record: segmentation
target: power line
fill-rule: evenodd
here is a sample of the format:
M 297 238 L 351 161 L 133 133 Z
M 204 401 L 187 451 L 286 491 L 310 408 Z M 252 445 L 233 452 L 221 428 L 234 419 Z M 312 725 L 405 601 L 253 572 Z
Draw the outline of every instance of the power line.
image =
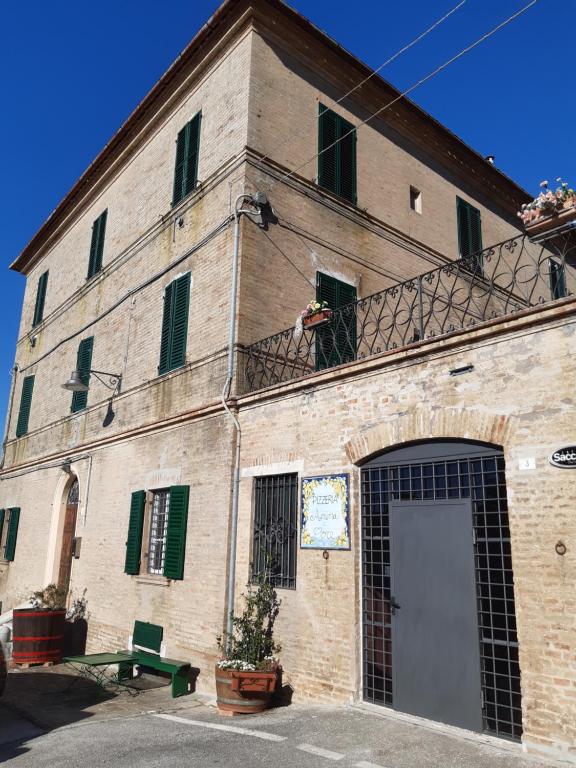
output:
M 463 6 L 468 0 L 461 0 L 458 4 L 418 36 L 399 50 L 361 81 L 336 101 L 334 101 L 334 105 L 338 105 L 372 78 L 388 65 L 398 58 L 402 54 L 419 42 Z M 263 162 L 277 152 L 281 147 L 288 146 L 294 143 L 295 137 L 293 137 L 278 144 L 261 158 L 260 162 Z M 307 121 L 306 125 L 318 121 L 320 116 L 318 114 L 313 121 Z M 296 138 L 305 135 L 301 132 L 296 135 Z
M 290 264 L 295 270 L 315 291 L 317 286 L 311 281 L 306 276 L 294 263 L 275 241 L 270 237 L 266 231 L 262 230 L 264 235 L 270 242 L 279 252 Z
M 463 6 L 467 0 L 462 0 L 458 4 L 421 34 L 401 49 L 371 73 L 363 80 L 355 86 L 334 103 L 339 104 L 373 77 L 377 74 L 385 67 L 391 63 L 403 53 L 412 47 L 421 40 Z
M 310 158 L 287 174 L 272 182 L 267 188 L 270 192 L 277 183 L 287 180 L 304 167 L 312 162 L 322 154 L 331 149 L 384 111 L 392 106 L 407 95 L 445 69 L 451 64 L 469 52 L 504 27 L 525 13 L 539 1 L 537 0 L 532 0 L 528 4 L 479 38 L 474 42 L 463 49 L 457 54 L 441 65 L 407 89 L 401 93 L 395 98 L 372 114 L 368 118 Z
M 97 317 L 87 323 L 76 331 L 57 342 L 54 346 L 28 365 L 19 369 L 20 373 L 24 372 L 36 365 L 54 352 L 60 347 L 82 334 L 89 328 L 97 324 L 123 304 L 128 299 L 151 285 L 207 244 L 227 228 L 233 217 L 228 215 L 224 220 L 195 244 L 188 249 L 185 253 L 135 287 L 128 291 Z

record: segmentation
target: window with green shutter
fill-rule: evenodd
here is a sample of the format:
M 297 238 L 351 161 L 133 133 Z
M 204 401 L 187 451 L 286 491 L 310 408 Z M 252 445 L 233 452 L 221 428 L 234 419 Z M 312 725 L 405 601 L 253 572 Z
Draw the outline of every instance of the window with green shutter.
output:
M 76 367 L 80 374 L 81 381 L 88 386 L 90 379 L 90 372 L 92 357 L 94 337 L 90 337 L 81 341 L 78 348 Z M 85 409 L 87 407 L 88 391 L 84 392 L 74 392 L 72 397 L 71 412 L 75 413 Z
M 164 561 L 164 577 L 179 580 L 183 579 L 189 498 L 189 486 L 171 486 L 170 491 L 170 497 Z
M 199 151 L 201 119 L 201 111 L 193 119 L 186 124 L 177 136 L 173 196 L 172 205 L 174 206 L 195 189 L 197 182 Z
M 16 429 L 16 437 L 21 437 L 27 433 L 32 400 L 35 376 L 33 375 L 24 378 L 22 386 L 20 405 Z
M 186 361 L 186 353 L 188 318 L 190 286 L 190 273 L 187 273 L 166 286 L 164 296 L 164 303 L 161 338 L 159 374 L 163 374 L 184 365 Z
M 4 527 L 5 514 L 5 510 L 4 509 L 0 509 L 0 543 L 1 543 L 3 539 L 2 539 Z
M 342 310 L 333 314 L 329 324 L 316 328 L 316 369 L 320 370 L 355 360 L 356 356 L 357 336 L 357 309 L 356 305 L 357 295 L 355 287 L 326 274 L 318 272 L 316 282 L 316 301 L 321 302 L 326 301 L 331 310 Z
M 49 272 L 47 271 L 40 276 L 38 283 L 32 327 L 37 326 L 43 319 L 44 308 L 47 286 Z
M 140 570 L 143 528 L 146 495 L 144 490 L 132 492 L 130 511 L 128 532 L 126 544 L 125 567 L 124 572 L 131 575 L 138 575 Z
M 356 204 L 357 200 L 356 177 L 356 131 L 353 125 L 331 110 L 320 103 L 319 108 L 319 130 L 318 185 Z
M 20 513 L 20 508 L 15 507 L 8 510 L 9 515 L 6 542 L 4 552 L 4 557 L 6 561 L 13 561 L 15 556 L 16 545 L 19 521 Z
M 459 252 L 461 258 L 469 257 L 482 251 L 482 242 L 481 215 L 479 210 L 457 196 L 457 220 Z M 483 268 L 481 254 L 471 265 L 467 265 L 467 269 L 475 272 L 477 268 L 481 273 Z
M 96 219 L 93 225 L 87 279 L 91 278 L 101 270 L 107 217 L 107 209 Z
M 189 495 L 189 486 L 173 486 L 169 488 L 151 491 L 148 495 L 143 490 L 132 493 L 128 533 L 126 544 L 125 574 L 137 575 L 142 572 L 178 580 L 183 580 L 186 541 Z M 145 545 L 146 566 L 142 569 L 141 564 L 143 541 Z

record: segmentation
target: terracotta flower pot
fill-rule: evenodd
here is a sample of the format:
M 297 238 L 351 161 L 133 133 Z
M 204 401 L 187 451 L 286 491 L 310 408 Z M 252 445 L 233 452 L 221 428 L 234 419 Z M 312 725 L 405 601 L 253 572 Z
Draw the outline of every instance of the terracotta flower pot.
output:
M 267 708 L 276 689 L 278 678 L 278 670 L 267 672 L 256 671 L 252 672 L 246 672 L 235 670 L 221 669 L 217 665 L 215 669 L 217 705 L 220 712 L 227 715 L 242 714 L 252 714 L 262 712 Z
M 328 323 L 330 319 L 332 314 L 332 310 L 328 308 L 324 309 L 309 315 L 303 316 L 302 322 L 305 328 L 310 328 L 319 326 Z
M 529 236 L 533 236 L 559 227 L 570 222 L 576 218 L 576 207 L 572 204 L 569 208 L 564 208 L 558 212 L 535 218 L 526 224 L 526 231 Z

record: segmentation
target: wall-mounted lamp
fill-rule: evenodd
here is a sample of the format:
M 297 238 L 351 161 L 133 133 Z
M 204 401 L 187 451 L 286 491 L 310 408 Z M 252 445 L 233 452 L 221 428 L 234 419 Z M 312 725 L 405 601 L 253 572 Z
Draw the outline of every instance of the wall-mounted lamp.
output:
M 450 376 L 457 376 L 465 374 L 470 372 L 474 370 L 474 366 L 470 364 L 465 366 L 449 370 Z
M 109 389 L 113 390 L 113 394 L 118 394 L 121 390 L 122 375 L 120 375 L 88 369 L 90 370 L 76 370 L 72 371 L 71 376 L 61 387 L 67 390 L 74 392 L 89 392 L 89 386 L 82 379 L 82 373 L 86 376 L 92 374 Z M 107 377 L 107 381 L 100 377 Z

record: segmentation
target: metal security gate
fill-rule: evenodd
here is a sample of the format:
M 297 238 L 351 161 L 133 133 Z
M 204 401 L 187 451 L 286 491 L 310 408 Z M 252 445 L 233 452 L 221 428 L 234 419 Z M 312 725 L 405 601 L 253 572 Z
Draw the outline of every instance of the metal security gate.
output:
M 503 454 L 494 448 L 463 442 L 430 442 L 393 451 L 368 462 L 362 470 L 363 630 L 364 699 L 420 715 L 518 740 L 522 732 L 520 685 L 512 571 Z M 460 710 L 454 704 L 453 680 L 457 663 L 468 672 L 467 682 L 462 685 Z M 431 606 L 420 593 L 435 582 L 446 593 L 444 601 Z M 476 593 L 460 590 L 472 557 Z M 472 542 L 457 514 L 472 516 Z M 452 667 L 444 647 L 446 642 L 460 653 Z M 462 571 L 444 571 L 449 547 L 458 549 L 448 564 Z M 471 603 L 475 602 L 475 635 L 470 633 Z M 408 604 L 390 589 L 394 578 L 394 588 Z M 430 646 L 424 645 L 427 627 Z M 474 689 L 479 678 L 480 692 Z

